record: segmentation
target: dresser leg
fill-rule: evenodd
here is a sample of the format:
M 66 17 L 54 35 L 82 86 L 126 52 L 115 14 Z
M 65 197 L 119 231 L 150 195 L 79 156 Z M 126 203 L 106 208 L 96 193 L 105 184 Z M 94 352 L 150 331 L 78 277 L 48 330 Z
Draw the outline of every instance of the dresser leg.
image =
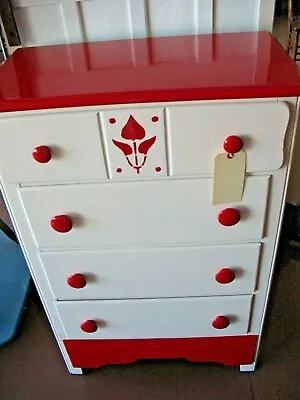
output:
M 70 374 L 77 375 L 82 375 L 83 373 L 82 369 L 80 368 L 75 368 L 72 366 L 68 364 L 67 363 L 67 367 Z
M 256 364 L 255 362 L 251 364 L 241 365 L 240 366 L 240 372 L 253 372 L 255 370 Z

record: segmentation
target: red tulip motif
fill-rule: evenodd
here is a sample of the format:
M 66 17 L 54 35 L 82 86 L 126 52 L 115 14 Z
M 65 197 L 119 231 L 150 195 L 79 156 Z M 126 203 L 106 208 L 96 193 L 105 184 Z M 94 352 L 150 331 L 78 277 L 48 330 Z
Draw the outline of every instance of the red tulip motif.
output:
M 149 151 L 154 144 L 156 140 L 156 135 L 148 139 L 144 140 L 146 133 L 145 129 L 138 123 L 132 115 L 130 115 L 129 119 L 121 131 L 121 137 L 126 140 L 132 141 L 132 145 L 127 143 L 118 141 L 114 139 L 112 139 L 113 144 L 120 149 L 123 153 L 129 165 L 136 170 L 137 174 L 139 174 L 141 169 L 145 164 L 147 160 L 147 156 Z

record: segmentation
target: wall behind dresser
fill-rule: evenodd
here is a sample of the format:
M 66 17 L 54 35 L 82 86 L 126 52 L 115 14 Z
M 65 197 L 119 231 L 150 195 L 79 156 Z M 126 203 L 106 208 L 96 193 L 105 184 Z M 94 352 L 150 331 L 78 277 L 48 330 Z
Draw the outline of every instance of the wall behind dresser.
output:
M 219 32 L 231 32 L 265 30 L 272 31 L 274 0 L 11 0 L 23 47 L 85 41 L 108 40 L 123 38 L 132 38 L 150 36 L 162 36 Z

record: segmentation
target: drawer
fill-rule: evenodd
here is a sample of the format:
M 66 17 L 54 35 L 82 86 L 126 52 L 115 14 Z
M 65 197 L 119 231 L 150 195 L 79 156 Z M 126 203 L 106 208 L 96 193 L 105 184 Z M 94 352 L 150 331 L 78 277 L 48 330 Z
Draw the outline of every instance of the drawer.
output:
M 241 245 L 233 245 L 198 247 L 157 248 L 129 250 L 100 251 L 47 252 L 39 254 L 49 282 L 56 299 L 62 300 L 150 298 L 225 295 L 250 294 L 254 291 L 259 260 L 260 244 L 245 244 Z
M 227 205 L 212 206 L 212 180 L 208 178 L 202 179 L 144 181 L 82 185 L 27 188 L 21 188 L 19 193 L 38 247 L 43 249 L 52 248 L 104 246 L 167 244 L 257 240 L 262 237 L 269 180 L 268 176 L 246 178 L 243 202 L 228 205 L 237 208 L 242 216 L 237 225 L 225 227 L 218 222 L 218 215 Z M 72 222 L 72 229 L 66 233 L 59 233 L 50 226 L 51 219 L 58 215 L 66 215 Z
M 26 184 L 33 184 L 57 182 L 75 182 L 88 180 L 150 178 L 168 175 L 213 175 L 213 159 L 217 153 L 222 152 L 224 140 L 230 135 L 237 135 L 242 139 L 244 148 L 247 153 L 247 172 L 268 171 L 280 168 L 283 160 L 283 144 L 289 117 L 289 110 L 285 102 L 233 102 L 199 102 L 193 105 L 187 103 L 175 105 L 164 106 L 112 107 L 91 111 L 64 110 L 59 112 L 46 111 L 11 114 L 0 117 L 0 169 L 3 179 L 8 182 L 18 182 Z M 46 146 L 51 154 L 50 162 L 37 162 L 32 155 L 33 150 L 40 146 Z M 49 160 L 44 152 L 39 158 Z
M 224 152 L 223 147 L 224 140 L 230 135 L 239 136 L 243 142 L 243 148 L 247 154 L 247 162 L 246 171 L 250 172 L 275 170 L 281 167 L 283 160 L 284 139 L 289 119 L 289 109 L 285 102 L 228 102 L 224 103 L 202 103 L 195 105 L 188 105 L 174 106 L 167 109 L 167 117 L 169 134 L 169 158 L 171 175 L 208 174 L 213 175 L 213 158 L 217 153 Z
M 0 136 L 1 140 L 0 153 L 0 169 L 3 179 L 8 182 L 36 183 L 45 182 L 56 182 L 104 179 L 107 175 L 101 144 L 97 113 L 79 111 L 73 112 L 52 112 L 47 110 L 36 114 L 26 113 L 1 117 L 0 122 Z M 45 146 L 49 148 L 51 153 L 51 158 L 49 162 L 43 163 L 37 162 L 32 155 L 33 150 L 40 146 Z
M 74 302 L 57 302 L 56 307 L 68 339 L 81 339 L 85 338 L 96 339 L 116 339 L 159 338 L 213 336 L 225 336 L 247 334 L 248 328 L 252 296 L 223 296 L 225 297 L 185 298 L 130 300 L 106 300 Z M 215 329 L 211 323 L 219 316 L 225 317 L 230 325 L 223 329 Z M 93 321 L 96 331 L 92 333 L 84 332 L 81 328 L 81 324 L 86 321 Z
M 281 167 L 283 160 L 283 149 L 284 139 L 289 119 L 289 110 L 286 102 L 234 102 L 199 102 L 194 104 L 184 103 L 164 107 L 115 108 L 99 111 L 101 127 L 107 155 L 107 164 L 110 178 L 133 178 L 155 176 L 168 175 L 213 175 L 213 159 L 217 153 L 224 152 L 223 145 L 226 138 L 231 135 L 239 136 L 243 143 L 243 147 L 247 154 L 247 172 L 276 170 Z M 166 154 L 165 143 L 167 143 L 168 163 L 168 171 L 166 171 Z M 142 150 L 145 145 L 148 149 L 146 153 Z M 137 145 L 135 151 L 132 141 Z

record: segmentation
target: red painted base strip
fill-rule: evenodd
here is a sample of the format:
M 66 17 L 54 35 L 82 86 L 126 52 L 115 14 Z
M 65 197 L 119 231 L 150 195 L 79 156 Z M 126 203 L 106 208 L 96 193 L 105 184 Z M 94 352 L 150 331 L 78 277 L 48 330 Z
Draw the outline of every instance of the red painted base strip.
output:
M 110 364 L 125 364 L 133 362 L 139 359 L 185 359 L 194 362 L 218 362 L 230 366 L 246 364 L 251 364 L 254 359 L 254 355 L 258 336 L 254 335 L 249 335 L 245 336 L 201 338 L 159 339 L 133 339 L 111 340 L 65 340 L 64 344 L 74 367 L 85 368 L 95 368 Z

